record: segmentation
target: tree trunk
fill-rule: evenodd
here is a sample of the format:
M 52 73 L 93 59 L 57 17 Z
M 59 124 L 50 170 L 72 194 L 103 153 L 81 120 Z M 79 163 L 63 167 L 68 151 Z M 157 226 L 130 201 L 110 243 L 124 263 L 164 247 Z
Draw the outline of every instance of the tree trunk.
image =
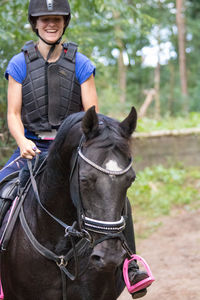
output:
M 155 97 L 155 118 L 158 119 L 160 118 L 160 64 L 159 59 L 157 65 L 155 69 L 154 81 Z
M 146 94 L 146 98 L 139 111 L 138 116 L 140 118 L 141 118 L 145 117 L 147 110 L 150 105 L 154 99 L 155 95 L 155 89 L 152 89 L 144 91 L 144 94 Z
M 175 70 L 174 66 L 172 62 L 169 62 L 168 66 L 169 66 L 170 77 L 169 81 L 169 85 L 170 91 L 169 89 L 168 104 L 168 109 L 171 115 L 173 114 L 173 109 L 174 99 L 174 95 L 175 79 Z
M 160 118 L 160 75 L 160 67 L 161 69 L 160 62 L 160 53 L 161 51 L 160 46 L 161 42 L 160 33 L 160 27 L 158 24 L 157 39 L 158 46 L 157 61 L 157 65 L 155 69 L 154 77 L 154 81 L 155 97 L 155 118 L 158 119 Z M 161 2 L 159 2 L 160 10 L 161 8 Z
M 185 0 L 176 0 L 176 8 L 177 10 L 176 15 L 176 19 L 178 31 L 178 37 L 179 57 L 179 66 L 180 74 L 181 86 L 181 90 L 183 97 L 183 109 L 188 112 L 188 99 L 187 101 L 188 95 L 187 76 L 186 61 L 185 42 L 185 19 L 184 14 Z

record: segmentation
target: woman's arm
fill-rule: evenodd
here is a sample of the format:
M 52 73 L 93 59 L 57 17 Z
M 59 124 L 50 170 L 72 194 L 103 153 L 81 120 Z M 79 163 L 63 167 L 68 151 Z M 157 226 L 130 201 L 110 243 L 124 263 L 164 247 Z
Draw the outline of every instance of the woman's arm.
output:
M 24 158 L 28 158 L 31 159 L 35 156 L 35 152 L 33 148 L 35 145 L 32 141 L 26 138 L 24 134 L 24 127 L 21 119 L 22 97 L 22 85 L 16 81 L 15 80 L 12 76 L 9 76 L 8 89 L 8 106 L 7 117 L 8 125 L 10 132 L 16 141 L 20 149 L 21 156 Z M 39 150 L 36 151 L 40 152 Z
M 81 84 L 81 92 L 82 100 L 84 111 L 87 111 L 90 107 L 95 105 L 96 109 L 96 112 L 99 112 L 98 105 L 98 100 L 95 83 L 93 73 L 85 82 Z

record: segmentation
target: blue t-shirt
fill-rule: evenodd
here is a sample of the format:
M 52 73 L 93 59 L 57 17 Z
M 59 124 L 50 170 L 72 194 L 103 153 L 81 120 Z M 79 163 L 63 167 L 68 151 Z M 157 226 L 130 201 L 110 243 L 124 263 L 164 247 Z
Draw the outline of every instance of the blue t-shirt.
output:
M 16 81 L 22 84 L 26 76 L 26 64 L 24 54 L 25 53 L 21 52 L 13 57 L 10 61 L 7 67 L 5 74 L 7 80 L 9 75 L 13 77 Z M 95 76 L 95 67 L 88 58 L 84 55 L 78 52 L 76 54 L 75 67 L 76 77 L 80 84 L 84 83 L 93 73 Z
M 21 52 L 13 57 L 10 61 L 5 72 L 5 76 L 7 80 L 9 75 L 13 77 L 18 83 L 22 84 L 26 77 L 27 68 L 26 65 L 25 57 L 23 52 Z M 95 72 L 96 68 L 86 56 L 78 52 L 76 54 L 75 67 L 75 71 L 77 79 L 78 80 L 80 84 L 84 83 L 93 73 L 95 77 Z M 26 129 L 25 130 L 25 136 L 28 138 L 36 140 L 41 138 L 34 134 L 35 133 L 30 132 Z

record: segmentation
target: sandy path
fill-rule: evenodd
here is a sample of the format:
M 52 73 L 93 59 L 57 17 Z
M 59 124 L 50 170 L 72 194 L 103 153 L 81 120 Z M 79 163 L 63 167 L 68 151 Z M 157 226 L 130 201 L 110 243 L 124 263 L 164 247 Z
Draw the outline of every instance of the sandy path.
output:
M 147 239 L 137 242 L 138 253 L 146 259 L 150 266 L 156 280 L 148 290 L 149 290 L 146 296 L 140 299 L 149 300 L 200 300 L 200 209 L 196 211 L 192 211 L 182 210 L 173 212 L 172 216 L 163 218 L 162 223 L 164 224 L 152 235 Z M 126 289 L 118 299 L 119 300 L 128 300 L 132 299 Z

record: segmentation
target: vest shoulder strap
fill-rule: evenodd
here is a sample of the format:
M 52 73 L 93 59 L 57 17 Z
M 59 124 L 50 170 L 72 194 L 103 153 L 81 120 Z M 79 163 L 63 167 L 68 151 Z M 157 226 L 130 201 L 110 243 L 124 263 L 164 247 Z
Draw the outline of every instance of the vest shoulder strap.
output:
M 23 52 L 28 54 L 28 56 L 30 60 L 31 61 L 32 61 L 38 58 L 38 54 L 36 50 L 34 42 L 32 40 L 27 42 L 26 42 L 22 49 Z
M 63 45 L 64 49 L 66 49 L 67 50 L 65 54 L 65 58 L 70 61 L 74 63 L 75 63 L 75 57 L 78 47 L 79 46 L 75 43 L 71 42 L 67 43 L 64 43 Z

